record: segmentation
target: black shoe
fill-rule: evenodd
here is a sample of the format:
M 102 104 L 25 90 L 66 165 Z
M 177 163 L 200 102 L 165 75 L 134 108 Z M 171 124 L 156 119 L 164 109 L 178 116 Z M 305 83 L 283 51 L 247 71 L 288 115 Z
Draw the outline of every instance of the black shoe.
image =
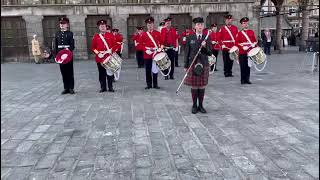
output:
M 218 69 L 213 70 L 216 71 L 218 71 Z
M 228 77 L 234 77 L 231 73 Z
M 246 82 L 245 81 L 241 81 L 241 84 L 246 84 Z
M 172 77 L 171 75 L 170 79 L 174 79 L 173 75 Z
M 198 111 L 198 109 L 196 105 L 193 105 L 192 108 L 192 114 L 196 114 Z
M 155 86 L 152 88 L 156 89 L 160 89 L 160 87 L 159 86 Z
M 207 112 L 203 107 L 202 105 L 199 105 L 198 110 L 199 111 L 202 113 L 207 113 Z
M 107 91 L 111 92 L 115 92 L 116 91 L 112 88 L 111 88 Z
M 70 94 L 74 94 L 75 93 L 73 89 L 70 89 L 69 92 Z
M 165 80 L 168 80 L 170 78 L 167 76 L 165 76 Z
M 147 87 L 144 88 L 146 89 L 151 89 L 152 87 L 151 86 L 147 86 Z
M 66 89 L 62 91 L 61 94 L 65 94 L 69 93 L 69 90 L 66 90 Z
M 253 84 L 249 81 L 244 82 L 247 84 Z
M 98 92 L 101 93 L 106 91 L 106 89 L 102 89 Z

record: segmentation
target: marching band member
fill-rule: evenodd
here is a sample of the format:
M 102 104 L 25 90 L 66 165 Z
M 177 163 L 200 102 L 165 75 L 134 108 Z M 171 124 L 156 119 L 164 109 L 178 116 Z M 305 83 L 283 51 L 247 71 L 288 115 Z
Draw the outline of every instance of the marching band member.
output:
M 204 95 L 205 93 L 205 88 L 208 83 L 209 72 L 209 68 L 208 56 L 212 56 L 210 40 L 208 38 L 205 42 L 205 36 L 207 36 L 203 33 L 204 25 L 204 21 L 202 17 L 197 18 L 193 19 L 194 26 L 196 31 L 195 33 L 187 37 L 187 40 L 185 56 L 185 63 L 184 67 L 186 72 L 189 67 L 190 71 L 187 72 L 187 76 L 184 82 L 186 85 L 191 86 L 191 93 L 193 102 L 192 111 L 190 111 L 194 114 L 198 112 L 207 113 L 203 106 Z M 202 48 L 194 63 L 191 64 L 193 60 L 199 49 Z M 202 66 L 202 71 L 196 71 L 195 66 Z M 197 105 L 197 100 L 198 98 L 199 105 Z
M 100 86 L 101 88 L 99 92 L 101 93 L 106 91 L 107 90 L 106 85 L 106 79 L 107 77 L 108 88 L 109 92 L 114 92 L 113 86 L 113 82 L 114 76 L 107 73 L 105 68 L 100 64 L 115 51 L 115 40 L 112 34 L 107 32 L 107 25 L 105 20 L 99 20 L 97 23 L 100 33 L 94 35 L 91 44 L 91 49 L 96 55 L 95 59 L 96 61 L 99 73 L 99 78 Z M 110 49 L 108 50 L 103 41 L 102 38 L 104 38 L 107 44 Z
M 220 28 L 219 35 L 220 35 L 219 40 L 219 44 L 221 45 L 223 58 L 224 64 L 224 73 L 225 77 L 233 77 L 232 72 L 233 62 L 234 61 L 230 59 L 229 55 L 229 51 L 235 44 L 235 37 L 238 32 L 238 28 L 235 26 L 231 24 L 232 20 L 232 15 L 226 15 L 225 18 L 225 23 L 226 25 Z
M 141 41 L 144 49 L 144 54 L 143 56 L 145 64 L 146 75 L 146 79 L 147 87 L 144 89 L 148 89 L 152 88 L 152 84 L 153 84 L 153 88 L 157 89 L 161 89 L 159 88 L 157 79 L 158 77 L 158 73 L 156 65 L 153 61 L 153 57 L 157 51 L 158 52 L 162 51 L 162 49 L 158 47 L 160 47 L 160 36 L 161 36 L 159 31 L 154 30 L 154 17 L 150 17 L 145 20 L 145 22 L 147 26 L 147 31 L 142 33 Z
M 257 43 L 257 40 L 255 34 L 253 30 L 248 29 L 248 26 L 249 18 L 245 17 L 240 20 L 242 30 L 238 32 L 235 42 L 237 47 L 239 48 L 239 60 L 241 75 L 241 84 L 252 84 L 249 79 L 250 79 L 250 68 L 248 65 L 248 53 L 251 49 L 255 47 Z M 249 64 L 252 63 L 249 59 Z
M 139 26 L 136 27 L 137 30 L 135 34 L 133 35 L 131 39 L 134 41 L 136 52 L 136 57 L 138 65 L 138 68 L 142 68 L 144 66 L 143 51 L 144 53 L 143 48 L 141 40 L 142 35 L 143 31 L 143 27 Z
M 55 47 L 56 53 L 64 49 L 69 49 L 67 50 L 73 51 L 75 47 L 74 46 L 74 41 L 73 34 L 74 33 L 69 30 L 68 31 L 69 23 L 69 19 L 65 17 L 61 17 L 59 21 L 60 27 L 60 31 L 56 32 L 55 37 Z M 74 94 L 74 76 L 73 63 L 73 59 L 71 59 L 71 61 L 65 64 L 59 64 L 62 77 L 64 86 L 64 89 L 61 94 L 68 94 L 66 93 Z
M 119 29 L 112 29 L 112 33 L 114 36 L 116 43 L 117 49 L 116 47 L 116 52 L 121 58 L 122 56 L 122 49 L 123 45 L 122 47 L 123 41 L 123 36 L 119 33 Z
M 174 63 L 175 61 L 175 67 L 179 67 L 178 59 L 179 55 L 179 47 L 180 49 L 179 41 L 180 37 L 181 39 L 179 32 L 178 33 L 178 28 L 176 28 L 177 42 L 178 44 L 176 49 L 175 47 L 175 58 Z
M 178 39 L 177 34 L 175 28 L 171 27 L 171 22 L 172 18 L 168 17 L 169 18 L 164 19 L 165 23 L 164 27 L 161 30 L 161 48 L 166 50 L 166 52 L 171 62 L 171 70 L 169 75 L 170 77 L 170 79 L 174 79 L 174 73 L 175 61 L 174 63 L 175 58 L 175 54 L 178 47 Z M 165 78 L 167 80 L 169 79 L 167 75 Z
M 160 22 L 158 28 L 158 30 L 160 33 L 165 24 L 165 22 Z
M 217 32 L 217 24 L 215 23 L 214 22 L 211 26 L 211 30 L 212 30 L 210 35 L 209 36 L 209 37 L 211 41 L 212 46 L 211 50 L 213 54 L 216 58 L 217 61 L 218 57 L 220 46 L 218 42 L 219 34 L 219 32 Z M 210 73 L 213 73 L 213 69 L 214 65 L 213 64 L 210 68 Z M 217 66 L 217 62 L 216 60 L 215 67 L 214 71 L 218 71 L 216 67 Z

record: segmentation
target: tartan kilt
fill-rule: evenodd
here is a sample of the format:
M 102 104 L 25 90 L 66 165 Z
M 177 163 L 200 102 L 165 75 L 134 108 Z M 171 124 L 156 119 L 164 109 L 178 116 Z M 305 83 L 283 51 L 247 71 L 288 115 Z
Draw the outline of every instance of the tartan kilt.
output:
M 206 86 L 208 83 L 209 73 L 210 67 L 205 65 L 203 67 L 203 71 L 201 75 L 199 76 L 194 75 L 193 70 L 196 63 L 194 63 L 191 68 L 187 75 L 187 77 L 185 79 L 184 84 L 188 86 Z

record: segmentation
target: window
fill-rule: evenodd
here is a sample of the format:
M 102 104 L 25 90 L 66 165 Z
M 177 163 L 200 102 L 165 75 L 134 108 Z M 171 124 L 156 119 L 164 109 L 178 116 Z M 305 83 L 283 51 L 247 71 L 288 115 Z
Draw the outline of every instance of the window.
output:
M 289 7 L 288 6 L 288 10 L 289 12 L 288 17 L 296 17 L 297 15 L 296 11 L 298 10 L 297 7 L 293 6 Z

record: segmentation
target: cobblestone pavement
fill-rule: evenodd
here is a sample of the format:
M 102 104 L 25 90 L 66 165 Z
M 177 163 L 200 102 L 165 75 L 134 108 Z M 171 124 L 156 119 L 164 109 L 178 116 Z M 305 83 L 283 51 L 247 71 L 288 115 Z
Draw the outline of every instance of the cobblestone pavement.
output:
M 264 72 L 251 71 L 252 85 L 240 85 L 239 65 L 234 64 L 234 77 L 228 78 L 223 77 L 221 54 L 218 61 L 218 71 L 209 79 L 204 105 L 209 114 L 191 114 L 191 100 L 190 89 L 184 86 L 177 97 L 175 91 L 183 75 L 183 67 L 177 68 L 176 79 L 165 81 L 163 77 L 158 78 L 161 89 L 145 90 L 144 69 L 137 69 L 134 59 L 126 60 L 119 81 L 115 83 L 115 93 L 98 93 L 99 88 L 97 67 L 93 61 L 83 61 L 74 63 L 76 95 L 59 95 L 62 90 L 62 82 L 58 66 L 54 64 L 1 64 L 1 179 L 12 180 L 74 179 L 125 180 L 133 179 L 142 180 L 206 180 L 222 179 L 231 180 L 268 180 L 300 180 L 319 179 L 319 84 L 319 74 L 306 71 L 306 67 L 300 67 L 304 54 L 285 54 L 281 55 L 272 55 Z

